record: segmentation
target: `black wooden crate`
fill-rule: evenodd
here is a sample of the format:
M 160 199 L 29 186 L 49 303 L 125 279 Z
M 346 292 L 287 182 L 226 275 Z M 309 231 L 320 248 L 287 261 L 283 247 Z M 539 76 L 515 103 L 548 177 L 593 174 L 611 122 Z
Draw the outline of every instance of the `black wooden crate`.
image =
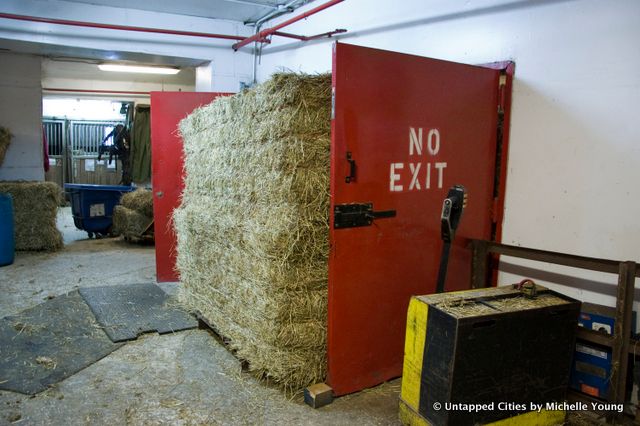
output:
M 502 287 L 469 292 L 423 296 L 418 298 L 429 305 L 421 381 L 419 414 L 435 425 L 447 424 L 454 425 L 487 423 L 525 413 L 520 409 L 508 410 L 498 409 L 498 402 L 522 404 L 558 402 L 565 400 L 574 348 L 577 322 L 581 302 L 541 287 L 535 300 L 528 299 L 518 290 Z M 444 409 L 447 402 L 453 403 L 494 404 L 495 409 L 476 412 Z M 440 410 L 433 409 L 436 403 L 442 404 Z M 555 303 L 544 307 L 544 300 Z

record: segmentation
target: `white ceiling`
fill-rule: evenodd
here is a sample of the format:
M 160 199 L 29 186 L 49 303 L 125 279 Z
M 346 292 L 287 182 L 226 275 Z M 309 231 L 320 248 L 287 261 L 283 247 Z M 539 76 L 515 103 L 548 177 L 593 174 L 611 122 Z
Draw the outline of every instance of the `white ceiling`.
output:
M 145 77 L 149 81 L 160 79 L 165 82 L 187 85 L 192 84 L 195 79 L 193 68 L 203 63 L 201 59 L 162 56 L 142 53 L 111 51 L 41 43 L 37 42 L 0 39 L 0 51 L 6 51 L 41 55 L 56 60 L 45 62 L 45 77 L 56 78 L 80 78 L 102 80 L 107 80 L 111 77 L 95 71 L 95 65 L 89 65 L 93 62 L 107 60 L 121 62 L 178 66 L 186 70 L 175 77 Z M 65 0 L 69 2 L 166 13 L 198 17 L 229 20 L 249 24 L 266 15 L 282 15 L 315 0 L 231 0 Z M 75 67 L 64 59 L 78 61 Z M 293 3 L 293 7 L 287 6 Z
M 172 84 L 186 86 L 193 86 L 195 82 L 195 71 L 193 67 L 181 67 L 180 73 L 173 75 L 167 75 L 145 74 L 106 72 L 98 70 L 97 64 L 91 61 L 67 60 L 61 59 L 45 59 L 42 64 L 42 76 L 43 80 L 59 79 L 68 79 L 79 80 L 86 79 L 100 81 L 124 81 L 136 83 L 159 83 Z
M 162 65 L 184 67 L 196 67 L 207 62 L 201 59 L 196 59 L 180 57 L 172 57 L 134 52 L 112 51 L 66 46 L 24 41 L 5 39 L 0 39 L 0 52 L 5 51 L 38 55 L 53 58 L 77 58 L 99 62 L 104 61 L 112 61 L 122 63 L 139 63 L 151 65 Z
M 114 7 L 134 9 L 216 19 L 222 19 L 243 22 L 252 22 L 265 15 L 280 8 L 291 1 L 287 0 L 66 0 L 71 2 Z M 301 1 L 301 5 L 307 2 Z

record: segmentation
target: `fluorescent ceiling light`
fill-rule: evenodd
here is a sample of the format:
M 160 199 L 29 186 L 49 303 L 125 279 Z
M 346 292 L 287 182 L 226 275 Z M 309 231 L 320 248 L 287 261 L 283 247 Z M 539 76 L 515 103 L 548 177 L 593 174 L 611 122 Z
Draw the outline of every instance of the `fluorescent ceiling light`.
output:
M 130 65 L 114 64 L 99 64 L 98 68 L 103 71 L 123 72 L 134 73 L 164 74 L 168 74 L 171 75 L 176 74 L 181 70 L 178 68 L 158 67 Z

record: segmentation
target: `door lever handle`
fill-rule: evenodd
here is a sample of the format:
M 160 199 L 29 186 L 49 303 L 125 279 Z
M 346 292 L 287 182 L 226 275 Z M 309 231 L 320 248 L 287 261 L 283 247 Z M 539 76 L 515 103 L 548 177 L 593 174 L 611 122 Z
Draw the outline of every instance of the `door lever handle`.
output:
M 356 177 L 356 168 L 357 168 L 355 160 L 352 158 L 352 154 L 351 152 L 347 152 L 346 158 L 348 163 L 349 163 L 349 175 L 345 177 L 345 182 L 348 183 L 355 181 Z
M 371 211 L 366 214 L 367 217 L 371 219 L 392 218 L 396 216 L 396 210 L 387 210 L 383 211 Z

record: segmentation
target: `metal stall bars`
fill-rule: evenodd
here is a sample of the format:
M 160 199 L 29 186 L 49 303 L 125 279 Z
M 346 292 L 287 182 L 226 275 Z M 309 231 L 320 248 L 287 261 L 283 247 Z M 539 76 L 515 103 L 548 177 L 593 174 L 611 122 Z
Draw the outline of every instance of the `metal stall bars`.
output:
M 67 137 L 65 120 L 50 118 L 45 118 L 43 121 L 43 131 L 48 144 L 49 170 L 46 174 L 46 180 L 54 182 L 62 187 L 66 180 L 65 172 L 67 169 Z
M 73 182 L 80 183 L 105 184 L 110 185 L 119 184 L 120 177 L 116 172 L 121 169 L 116 158 L 109 165 L 109 158 L 103 158 L 99 163 L 97 159 L 99 151 L 99 147 L 106 135 L 110 133 L 117 124 L 124 124 L 124 121 L 99 121 L 71 120 L 68 122 L 70 139 L 73 176 Z
M 47 180 L 53 181 L 62 186 L 65 183 L 108 184 L 117 184 L 120 178 L 116 171 L 120 169 L 115 158 L 110 166 L 107 158 L 98 163 L 97 159 L 100 145 L 107 134 L 118 124 L 124 124 L 124 121 L 99 121 L 77 120 L 66 120 L 51 118 L 44 118 L 43 123 L 44 131 L 48 141 L 51 170 L 47 175 Z
M 624 404 L 627 381 L 628 355 L 633 354 L 635 345 L 640 342 L 630 338 L 635 285 L 635 279 L 640 276 L 640 270 L 635 261 L 622 261 L 594 258 L 508 245 L 482 240 L 471 240 L 472 256 L 472 288 L 479 288 L 488 287 L 492 273 L 488 265 L 489 255 L 502 255 L 577 268 L 615 274 L 619 277 L 616 292 L 616 310 L 613 334 L 609 335 L 579 327 L 577 334 L 578 339 L 612 348 L 612 361 L 611 390 L 607 401 L 616 404 Z M 576 392 L 572 392 L 571 397 L 578 400 L 599 401 L 586 395 Z M 607 412 L 608 421 L 613 421 L 621 416 L 619 412 Z

